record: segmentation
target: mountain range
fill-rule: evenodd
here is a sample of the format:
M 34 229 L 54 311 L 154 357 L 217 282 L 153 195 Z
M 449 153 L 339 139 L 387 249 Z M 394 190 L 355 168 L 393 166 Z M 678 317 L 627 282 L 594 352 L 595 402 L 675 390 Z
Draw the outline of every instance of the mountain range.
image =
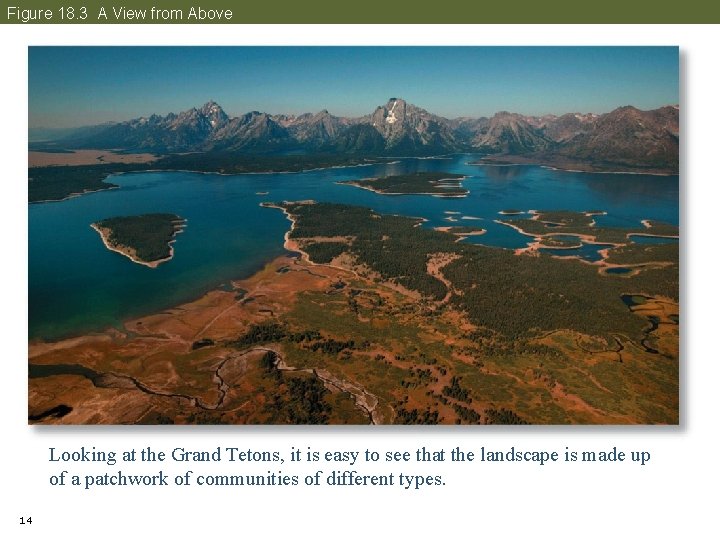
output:
M 56 142 L 67 148 L 110 148 L 133 152 L 173 153 L 222 151 L 249 154 L 266 154 L 295 152 L 334 153 L 375 156 L 424 156 L 460 152 L 477 152 L 485 154 L 488 161 L 530 162 L 595 170 L 641 170 L 677 173 L 679 166 L 679 106 L 670 106 L 644 111 L 628 105 L 604 114 L 588 114 L 572 113 L 537 117 L 502 111 L 491 117 L 446 119 L 398 98 L 393 98 L 366 116 L 352 118 L 335 116 L 326 110 L 299 115 L 270 114 L 254 111 L 232 118 L 213 100 L 200 107 L 164 116 L 154 115 L 122 122 L 79 128 Z

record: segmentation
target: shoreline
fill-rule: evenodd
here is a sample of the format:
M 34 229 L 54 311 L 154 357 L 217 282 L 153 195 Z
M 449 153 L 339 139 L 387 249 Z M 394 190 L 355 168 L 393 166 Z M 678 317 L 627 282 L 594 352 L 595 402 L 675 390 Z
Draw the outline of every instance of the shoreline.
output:
M 638 233 L 632 232 L 634 233 L 628 233 L 627 236 L 628 238 L 632 236 L 637 236 L 655 238 L 680 239 L 680 235 L 665 235 L 645 233 Z
M 28 204 L 32 205 L 33 204 L 49 203 L 56 202 L 61 202 L 75 198 L 77 198 L 88 194 L 106 191 L 117 189 L 120 189 L 120 186 L 114 185 L 108 186 L 110 187 L 91 190 L 86 190 L 82 192 L 78 192 L 72 193 L 61 199 L 51 199 L 35 201 L 28 201 Z
M 290 234 L 295 230 L 296 224 L 296 218 L 285 208 L 273 203 L 262 202 L 258 205 L 264 208 L 272 208 L 281 210 L 287 219 L 291 222 L 291 226 L 284 234 L 283 248 L 289 251 L 300 254 L 301 260 L 314 265 L 311 261 L 308 253 L 302 250 L 299 246 L 298 242 L 290 239 Z M 316 204 L 316 201 L 312 200 L 307 200 L 305 201 L 299 201 L 299 203 L 308 204 Z
M 679 172 L 670 172 L 659 170 L 648 172 L 621 170 L 585 170 L 546 164 L 541 162 L 520 161 L 510 162 L 495 162 L 491 161 L 484 161 L 466 162 L 466 165 L 477 166 L 490 166 L 501 167 L 524 166 L 535 166 L 550 170 L 562 172 L 597 174 L 623 174 L 634 175 L 657 176 L 667 177 L 672 176 L 679 176 Z M 577 165 L 582 166 L 579 162 Z
M 168 243 L 169 255 L 164 258 L 151 261 L 145 261 L 136 257 L 135 250 L 126 246 L 118 246 L 114 245 L 109 242 L 109 237 L 111 230 L 97 225 L 97 223 L 90 224 L 90 227 L 96 231 L 100 236 L 105 247 L 109 250 L 120 254 L 128 258 L 133 262 L 153 269 L 158 267 L 159 265 L 172 259 L 174 255 L 174 247 L 173 245 L 176 241 L 176 236 L 182 232 L 187 225 L 187 219 L 181 219 L 180 223 L 173 223 L 174 227 L 173 237 Z

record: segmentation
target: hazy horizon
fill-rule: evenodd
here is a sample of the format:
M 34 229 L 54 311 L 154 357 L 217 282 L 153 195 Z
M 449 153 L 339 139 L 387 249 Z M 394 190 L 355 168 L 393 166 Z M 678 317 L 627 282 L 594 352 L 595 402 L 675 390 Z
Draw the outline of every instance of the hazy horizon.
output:
M 29 47 L 28 62 L 29 129 L 69 128 L 130 120 L 137 117 L 181 112 L 215 100 L 232 118 L 254 110 L 274 114 L 315 113 L 325 109 L 337 116 L 362 117 L 395 96 L 445 118 L 490 116 L 502 110 L 533 116 L 572 113 L 605 113 L 628 104 L 644 110 L 679 104 L 679 60 L 677 47 Z

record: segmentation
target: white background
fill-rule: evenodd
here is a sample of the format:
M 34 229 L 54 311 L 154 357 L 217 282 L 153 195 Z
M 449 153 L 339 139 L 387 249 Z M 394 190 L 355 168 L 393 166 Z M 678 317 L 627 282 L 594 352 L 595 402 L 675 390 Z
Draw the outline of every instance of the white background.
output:
M 720 380 L 716 350 L 717 290 L 712 256 L 716 251 L 715 223 L 718 205 L 718 49 L 720 32 L 713 26 L 470 26 L 410 27 L 167 26 L 37 27 L 4 25 L 2 29 L 1 141 L 3 190 L 0 232 L 4 256 L 2 325 L 4 397 L 0 441 L 0 538 L 86 538 L 163 537 L 252 537 L 437 538 L 459 534 L 473 538 L 717 538 L 718 443 L 710 438 L 717 432 L 718 410 L 715 392 Z M 682 186 L 682 392 L 681 427 L 436 427 L 430 428 L 122 427 L 41 428 L 27 426 L 27 140 L 27 45 L 317 44 L 576 45 L 677 45 L 681 46 Z M 434 449 L 461 446 L 468 450 L 522 448 L 547 449 L 597 449 L 650 450 L 653 460 L 644 467 L 634 464 L 456 464 L 353 467 L 364 472 L 408 472 L 443 475 L 446 486 L 407 491 L 397 488 L 241 488 L 85 489 L 50 487 L 48 478 L 62 470 L 101 474 L 114 471 L 182 473 L 187 467 L 198 472 L 211 469 L 201 464 L 137 464 L 133 471 L 126 465 L 81 467 L 48 463 L 48 447 L 72 449 L 82 446 L 118 450 L 141 447 L 203 449 L 231 446 L 286 451 L 290 446 L 332 449 L 412 450 L 422 445 Z M 222 463 L 215 472 L 238 474 L 271 470 L 301 475 L 334 468 L 327 463 L 299 468 Z M 32 516 L 33 525 L 19 526 L 20 516 Z

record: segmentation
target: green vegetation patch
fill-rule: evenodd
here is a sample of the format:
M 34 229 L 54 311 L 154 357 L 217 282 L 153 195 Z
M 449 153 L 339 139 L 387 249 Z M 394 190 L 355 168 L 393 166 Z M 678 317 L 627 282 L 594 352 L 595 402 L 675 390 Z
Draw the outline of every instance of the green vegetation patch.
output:
M 461 386 L 460 381 L 462 379 L 454 375 L 451 379 L 450 385 L 444 386 L 442 390 L 443 395 L 460 401 L 468 403 L 472 403 L 472 398 L 470 397 L 470 393 L 468 389 Z
M 609 251 L 609 255 L 607 262 L 613 264 L 641 264 L 653 262 L 670 262 L 678 264 L 679 260 L 679 246 L 676 242 L 666 244 L 632 244 L 616 248 Z
M 396 411 L 395 423 L 405 425 L 434 425 L 438 424 L 440 420 L 438 411 L 429 409 L 421 410 L 416 408 L 408 409 L 399 406 Z
M 440 281 L 427 273 L 427 261 L 429 253 L 442 252 L 455 242 L 455 235 L 419 228 L 420 219 L 391 215 L 381 215 L 367 208 L 338 204 L 323 203 L 311 204 L 288 203 L 281 205 L 296 218 L 296 225 L 290 236 L 296 239 L 310 239 L 318 237 L 354 237 L 344 249 L 385 279 L 392 280 L 427 297 L 442 299 L 446 293 L 446 286 Z M 309 247 L 318 242 L 306 244 L 309 253 L 316 249 L 325 250 L 325 247 Z M 338 244 L 331 249 L 331 254 L 337 254 Z
M 454 226 L 449 229 L 448 233 L 449 232 L 460 235 L 465 234 L 483 234 L 487 231 L 481 227 L 465 226 Z
M 514 411 L 503 408 L 498 409 L 485 409 L 486 420 L 485 424 L 507 425 L 521 425 L 528 424 L 528 422 L 524 420 L 518 415 Z
M 347 247 L 345 243 L 337 242 L 317 242 L 306 246 L 305 245 L 304 249 L 315 263 L 322 264 L 328 264 L 336 257 L 345 252 Z

